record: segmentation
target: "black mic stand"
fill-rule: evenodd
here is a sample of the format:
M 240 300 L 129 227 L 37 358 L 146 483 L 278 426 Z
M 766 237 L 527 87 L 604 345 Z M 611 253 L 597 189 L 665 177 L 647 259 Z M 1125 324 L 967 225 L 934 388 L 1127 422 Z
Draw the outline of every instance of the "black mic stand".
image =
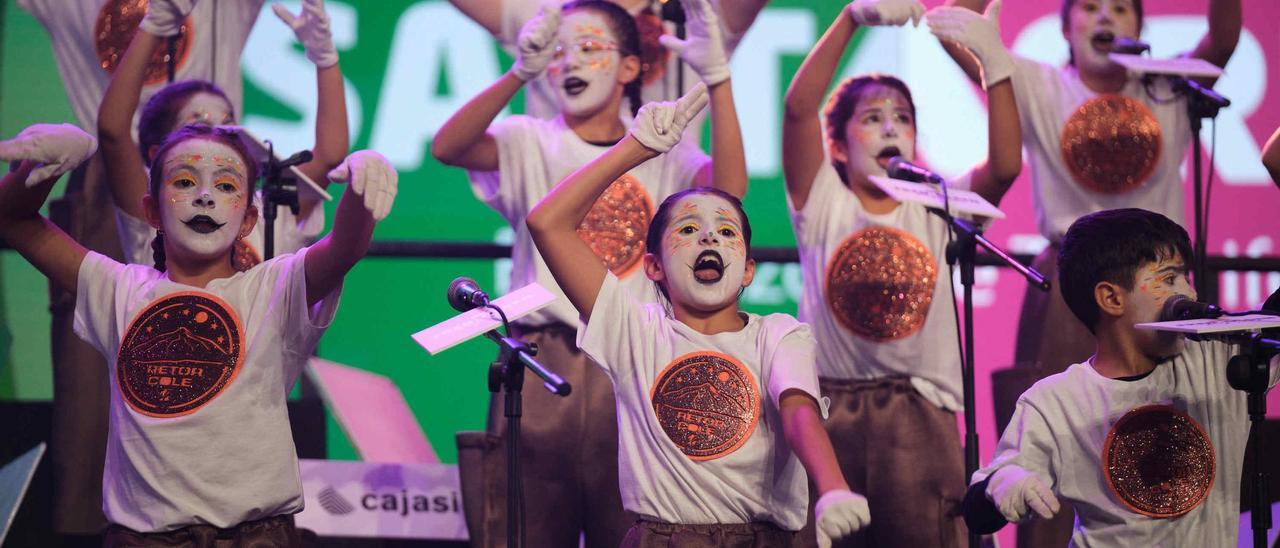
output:
M 266 141 L 268 148 L 266 171 L 262 191 L 263 218 L 266 226 L 263 227 L 264 241 L 263 260 L 269 260 L 274 256 L 275 222 L 278 215 L 278 207 L 286 205 L 295 216 L 299 214 L 297 179 L 283 175 L 291 167 L 311 161 L 313 154 L 308 150 L 299 152 L 284 160 L 278 160 L 274 153 L 274 144 L 270 141 Z
M 687 19 L 680 0 L 661 0 L 661 14 L 663 20 L 670 21 L 675 24 L 675 37 L 682 40 L 686 39 L 686 23 Z M 677 56 L 676 75 L 676 79 L 677 89 L 674 97 L 665 98 L 671 100 L 675 100 L 684 95 L 685 91 L 684 82 L 684 63 L 683 58 Z
M 1036 270 L 1021 264 L 983 236 L 981 229 L 969 221 L 958 218 L 941 209 L 929 208 L 930 212 L 946 221 L 956 238 L 948 247 L 946 253 L 949 265 L 958 263 L 963 290 L 964 310 L 963 314 L 964 348 L 962 375 L 964 397 L 966 482 L 978 468 L 979 458 L 979 441 L 976 429 L 975 364 L 973 307 L 972 290 L 975 280 L 976 249 L 979 245 L 1021 274 L 1033 285 L 1047 291 L 1051 284 Z M 980 545 L 979 534 L 969 531 L 969 547 L 976 548 Z
M 1280 353 L 1280 341 L 1263 337 L 1261 333 L 1247 333 L 1241 339 L 1236 339 L 1242 346 L 1241 353 L 1231 358 L 1227 366 L 1228 383 L 1234 388 L 1247 393 L 1247 411 L 1250 424 L 1250 442 L 1246 457 L 1253 467 L 1252 483 L 1253 487 L 1250 500 L 1251 522 L 1253 534 L 1253 547 L 1258 548 L 1267 548 L 1267 532 L 1272 526 L 1268 492 L 1268 475 L 1262 466 L 1261 459 L 1262 431 L 1261 427 L 1266 415 L 1266 392 L 1270 383 L 1269 359 Z

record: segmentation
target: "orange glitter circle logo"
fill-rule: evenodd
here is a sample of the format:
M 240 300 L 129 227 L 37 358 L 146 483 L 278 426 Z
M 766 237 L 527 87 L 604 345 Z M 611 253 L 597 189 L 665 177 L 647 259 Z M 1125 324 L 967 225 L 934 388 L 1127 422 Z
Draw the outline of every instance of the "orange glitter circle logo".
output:
M 858 336 L 877 341 L 889 341 L 904 338 L 918 332 L 925 322 L 935 289 L 938 275 L 935 259 L 928 248 L 910 233 L 890 227 L 870 227 L 854 233 L 839 246 L 828 263 L 827 271 L 826 300 L 836 319 L 842 326 Z
M 666 435 L 684 454 L 694 460 L 709 460 L 727 455 L 737 450 L 751 435 L 761 414 L 759 391 L 754 378 L 742 363 L 730 356 L 713 352 L 694 352 L 676 358 L 660 374 L 651 391 L 651 401 L 656 416 Z
M 137 315 L 126 332 L 119 349 L 116 366 L 117 382 L 124 399 L 133 410 L 152 417 L 176 417 L 194 412 L 214 399 L 230 385 L 240 368 L 243 358 L 243 330 L 234 309 L 211 294 L 187 292 L 169 295 L 155 301 Z
M 596 201 L 577 229 L 578 235 L 604 263 L 607 268 L 619 278 L 623 278 L 629 274 L 640 264 L 645 252 L 645 241 L 650 220 L 652 219 L 654 207 L 649 195 L 642 184 L 630 174 L 624 174 L 612 183 Z
M 96 52 L 102 68 L 109 73 L 114 73 L 139 26 L 147 10 L 149 0 L 107 0 L 100 9 L 93 31 Z M 149 85 L 167 81 L 167 66 L 169 59 L 168 47 L 162 39 L 162 44 L 153 54 L 147 65 L 144 83 Z M 189 17 L 184 20 L 176 39 L 175 49 L 176 55 L 175 72 L 184 65 L 190 50 L 193 28 L 192 19 Z
M 1216 459 L 1211 440 L 1196 420 L 1183 411 L 1164 405 L 1149 405 L 1130 410 L 1114 424 L 1104 443 L 1102 464 L 1108 487 L 1125 506 L 1137 513 L 1156 518 L 1168 518 L 1183 515 L 1200 505 L 1207 497 L 1212 487 L 1216 472 Z
M 1077 183 L 1091 191 L 1104 194 L 1121 194 L 1134 190 L 1146 180 L 1155 168 L 1161 154 L 1162 144 L 1161 129 L 1157 120 L 1147 107 L 1135 99 L 1119 95 L 1107 94 L 1093 98 L 1081 105 L 1068 119 L 1061 135 L 1062 157 Z

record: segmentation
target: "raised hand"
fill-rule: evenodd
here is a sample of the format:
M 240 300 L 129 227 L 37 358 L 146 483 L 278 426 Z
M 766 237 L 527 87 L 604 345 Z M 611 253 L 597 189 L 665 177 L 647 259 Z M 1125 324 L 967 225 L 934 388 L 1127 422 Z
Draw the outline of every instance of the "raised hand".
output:
M 273 3 L 272 8 L 275 14 L 288 26 L 293 30 L 299 42 L 303 45 L 308 59 L 320 69 L 335 65 L 338 61 L 338 55 L 333 42 L 329 19 L 322 0 L 303 0 L 301 13 L 295 15 L 281 4 Z
M 926 18 L 930 31 L 940 39 L 954 42 L 970 51 L 981 65 L 982 84 L 985 89 L 1011 77 L 1014 70 L 1013 59 L 1000 37 L 998 19 L 1002 3 L 1001 0 L 993 0 L 982 15 L 966 8 L 950 6 L 939 7 L 929 11 Z
M 903 26 L 907 21 L 911 21 L 913 26 L 917 26 L 925 11 L 924 6 L 917 0 L 854 0 L 847 7 L 849 13 L 855 22 L 864 26 Z
M 527 82 L 539 76 L 549 65 L 554 55 L 555 47 L 561 12 L 560 4 L 553 0 L 542 4 L 537 15 L 524 24 L 519 33 L 516 46 L 516 61 L 511 71 L 522 81 Z
M 361 150 L 351 154 L 336 168 L 329 172 L 328 176 L 331 181 L 337 183 L 349 183 L 350 190 L 362 197 L 366 209 L 370 211 L 375 221 L 380 221 L 388 215 L 397 193 L 398 173 L 386 158 L 377 152 L 369 150 Z
M 719 21 L 719 17 L 708 0 L 681 0 L 686 17 L 687 38 L 683 40 L 667 34 L 658 37 L 661 44 L 678 55 L 700 76 L 701 80 L 709 86 L 713 86 L 726 80 L 730 77 L 728 58 L 723 45 L 723 39 Z
M 1049 519 L 1060 510 L 1059 502 L 1052 492 L 1037 475 L 1016 465 L 1007 465 L 996 471 L 990 478 L 986 494 L 1006 519 L 1011 522 L 1019 522 L 1033 516 L 1032 512 L 1042 518 Z
M 707 84 L 699 82 L 685 95 L 675 102 L 668 101 L 647 103 L 639 111 L 630 133 L 642 146 L 659 153 L 665 153 L 678 144 L 687 125 L 709 102 Z
M 147 11 L 140 25 L 140 29 L 155 36 L 164 37 L 179 35 L 181 25 L 194 8 L 196 0 L 149 0 Z
M 870 521 L 869 507 L 866 498 L 847 490 L 839 489 L 830 491 L 821 496 L 815 505 L 815 521 L 819 548 L 830 548 L 833 540 L 843 538 L 866 526 Z
M 8 162 L 27 161 L 38 162 L 41 166 L 31 171 L 25 183 L 29 187 L 48 179 L 57 177 L 75 168 L 93 155 L 97 148 L 97 140 L 76 126 L 69 124 L 35 124 L 25 129 L 12 139 L 0 142 L 0 161 Z

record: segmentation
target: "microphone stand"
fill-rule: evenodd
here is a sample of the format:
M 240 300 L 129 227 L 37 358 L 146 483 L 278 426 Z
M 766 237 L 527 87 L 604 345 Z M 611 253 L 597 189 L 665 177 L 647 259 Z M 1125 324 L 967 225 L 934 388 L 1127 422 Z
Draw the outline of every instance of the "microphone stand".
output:
M 262 191 L 264 227 L 263 228 L 264 240 L 263 261 L 274 258 L 275 230 L 275 221 L 278 215 L 278 207 L 286 205 L 295 216 L 299 214 L 298 192 L 296 179 L 283 176 L 286 169 L 311 161 L 313 154 L 308 150 L 299 152 L 284 160 L 278 160 L 274 153 L 274 144 L 270 141 L 266 141 L 268 148 L 266 171 Z
M 1231 358 L 1227 366 L 1228 383 L 1234 388 L 1247 393 L 1247 412 L 1250 424 L 1250 442 L 1245 459 L 1253 465 L 1252 483 L 1253 487 L 1250 501 L 1251 521 L 1254 548 L 1263 548 L 1267 547 L 1267 532 L 1272 526 L 1268 492 L 1268 475 L 1261 465 L 1262 425 L 1266 415 L 1266 393 L 1270 379 L 1269 359 L 1280 353 L 1280 340 L 1265 338 L 1261 333 L 1253 332 L 1236 339 L 1242 346 L 1241 353 Z
M 979 245 L 1022 275 L 1033 285 L 1047 291 L 1051 284 L 1035 269 L 1021 264 L 983 236 L 982 230 L 973 223 L 956 217 L 941 209 L 929 208 L 930 212 L 945 220 L 956 237 L 946 250 L 948 264 L 958 264 L 963 292 L 964 307 L 963 318 L 964 354 L 962 372 L 965 424 L 965 450 L 966 480 L 978 469 L 979 457 L 979 441 L 976 428 L 975 364 L 973 307 L 972 290 L 975 280 L 976 249 Z M 980 545 L 979 534 L 969 531 L 969 547 L 976 548 Z

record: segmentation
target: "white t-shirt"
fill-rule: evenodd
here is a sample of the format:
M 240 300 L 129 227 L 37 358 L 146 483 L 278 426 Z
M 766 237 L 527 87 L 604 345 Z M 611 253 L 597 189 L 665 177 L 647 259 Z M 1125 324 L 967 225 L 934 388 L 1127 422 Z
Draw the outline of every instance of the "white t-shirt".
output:
M 788 198 L 801 266 L 803 289 L 797 317 L 812 325 L 818 343 L 818 369 L 820 377 L 867 380 L 895 375 L 908 375 L 918 391 L 936 406 L 955 412 L 963 408 L 961 361 L 957 344 L 956 319 L 952 308 L 953 290 L 945 254 L 949 225 L 919 204 L 902 203 L 886 215 L 866 212 L 857 196 L 842 182 L 831 163 L 824 161 L 816 176 L 803 209 L 797 211 Z M 968 189 L 971 173 L 953 181 L 952 188 Z
M 1226 376 L 1226 364 L 1239 348 L 1221 343 L 1188 341 L 1184 352 L 1140 380 L 1127 381 L 1103 377 L 1088 362 L 1075 364 L 1064 371 L 1039 381 L 1019 398 L 1011 421 L 1001 437 L 992 462 L 973 474 L 973 483 L 981 482 L 1002 467 L 1013 463 L 1040 476 L 1064 504 L 1075 508 L 1077 519 L 1071 543 L 1076 546 L 1157 546 L 1174 547 L 1235 546 L 1239 523 L 1240 480 L 1249 427 L 1246 412 L 1247 396 L 1229 386 Z M 1169 406 L 1188 415 L 1206 431 L 1215 454 L 1216 470 L 1206 499 L 1187 513 L 1175 518 L 1154 519 L 1130 509 L 1108 486 L 1103 467 L 1104 445 L 1116 422 L 1135 409 L 1153 404 Z M 1272 385 L 1280 378 L 1280 357 L 1271 361 Z M 1184 464 L 1175 456 L 1174 464 Z
M 316 204 L 306 218 L 295 217 L 288 207 L 279 208 L 275 224 L 275 255 L 294 253 L 311 244 L 323 230 L 325 222 L 323 204 Z M 151 246 L 157 232 L 145 221 L 134 217 L 117 208 L 116 213 L 117 225 L 126 264 L 153 265 L 153 251 Z M 259 262 L 263 259 L 265 251 L 265 229 L 266 221 L 263 215 L 261 191 L 256 191 L 255 202 L 258 206 L 258 221 L 247 237 L 243 240 L 252 250 Z
M 676 100 L 701 80 L 698 74 L 687 64 L 680 65 L 678 55 L 671 51 L 663 76 L 643 86 L 641 90 L 641 100 L 645 102 Z M 504 0 L 502 4 L 502 14 L 500 34 L 496 38 L 507 52 L 514 56 L 519 33 L 524 24 L 536 15 L 540 6 L 539 2 L 528 0 Z M 560 113 L 554 88 L 546 74 L 526 83 L 526 114 L 545 119 L 553 118 Z M 732 33 L 720 18 L 720 28 L 726 55 L 731 56 L 745 33 Z M 686 139 L 698 144 L 706 112 L 702 112 L 686 128 Z M 678 71 L 682 65 L 684 73 L 684 89 L 679 89 Z M 629 103 L 624 96 L 623 110 L 626 117 L 630 119 L 631 113 Z M 674 23 L 664 22 L 667 34 L 675 35 Z M 719 6 L 720 0 L 710 0 L 717 13 L 723 13 Z
M 138 531 L 155 533 L 201 523 L 225 528 L 244 521 L 301 511 L 303 502 L 296 455 L 286 407 L 287 395 L 337 309 L 340 288 L 308 308 L 303 249 L 296 254 L 283 255 L 232 277 L 214 280 L 203 289 L 176 283 L 149 266 L 122 264 L 90 251 L 79 270 L 74 329 L 77 335 L 100 351 L 108 363 L 110 387 L 110 427 L 103 479 L 103 509 L 109 521 Z
M 558 117 L 549 121 L 516 114 L 494 124 L 488 130 L 498 142 L 499 171 L 469 173 L 475 195 L 502 215 L 515 230 L 510 288 L 519 288 L 535 281 L 556 293 L 559 298 L 550 305 L 521 319 L 519 323 L 536 326 L 558 321 L 574 327 L 579 324 L 578 313 L 560 290 L 530 237 L 525 221 L 528 212 L 566 176 L 603 154 L 609 147 L 590 144 L 582 140 Z M 675 148 L 636 167 L 615 182 L 613 187 L 596 203 L 584 224 L 596 228 L 589 239 L 598 255 L 607 250 L 605 262 L 624 280 L 624 285 L 644 302 L 655 302 L 658 296 L 653 284 L 643 273 L 642 260 L 648 223 L 662 200 L 681 189 L 691 187 L 698 172 L 712 160 L 689 141 L 682 141 Z
M 808 499 L 807 473 L 784 438 L 778 404 L 783 391 L 798 389 L 818 400 L 819 390 L 814 368 L 814 343 L 807 326 L 786 314 L 759 315 L 743 313 L 748 322 L 741 331 L 705 335 L 666 315 L 661 304 L 637 302 L 610 273 L 600 289 L 589 323 L 580 329 L 576 343 L 610 376 L 616 394 L 619 429 L 619 477 L 624 508 L 650 520 L 681 524 L 742 523 L 767 520 L 786 530 L 798 530 L 805 525 Z
M 1158 123 L 1161 136 L 1161 151 L 1148 178 L 1138 186 L 1126 192 L 1111 194 L 1089 190 L 1077 182 L 1063 157 L 1062 137 L 1069 120 L 1080 106 L 1100 95 L 1083 84 L 1074 66 L 1060 68 L 1015 56 L 1015 70 L 1012 80 L 1021 121 L 1023 143 L 1028 155 L 1038 227 L 1043 235 L 1052 241 L 1059 241 L 1073 222 L 1081 216 L 1098 211 L 1127 207 L 1142 208 L 1162 214 L 1180 224 L 1184 223 L 1184 195 L 1180 165 L 1185 156 L 1191 133 L 1184 97 L 1179 96 L 1165 104 L 1149 98 L 1139 78 L 1130 79 L 1120 94 L 1135 100 L 1146 108 Z M 1151 87 L 1158 100 L 1175 97 L 1166 80 L 1160 79 Z
M 98 110 L 112 75 L 103 68 L 97 52 L 95 30 L 105 0 L 18 0 L 18 6 L 36 16 L 48 32 L 71 105 L 82 128 L 95 134 Z M 175 72 L 175 81 L 198 79 L 212 81 L 225 92 L 236 112 L 242 113 L 242 84 L 240 57 L 251 30 L 263 5 L 263 0 L 197 1 L 191 14 L 193 39 L 184 61 L 179 64 Z M 140 101 L 140 106 L 167 83 L 163 80 L 144 87 Z

